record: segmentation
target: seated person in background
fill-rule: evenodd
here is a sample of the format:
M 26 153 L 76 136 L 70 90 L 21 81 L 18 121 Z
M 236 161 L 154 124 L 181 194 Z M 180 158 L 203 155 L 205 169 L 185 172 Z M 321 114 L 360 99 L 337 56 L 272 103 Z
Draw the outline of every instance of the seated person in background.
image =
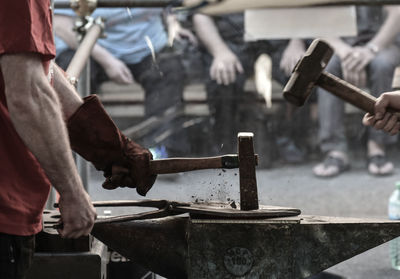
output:
M 395 6 L 387 7 L 375 7 L 357 6 L 357 13 L 358 35 L 354 37 L 342 39 L 336 38 L 329 38 L 325 40 L 331 44 L 335 52 L 326 69 L 330 73 L 343 78 L 358 87 L 368 87 L 373 95 L 378 96 L 382 92 L 390 90 L 393 73 L 395 68 L 400 62 L 400 48 L 392 42 L 400 30 L 398 22 L 400 21 L 399 8 Z M 345 133 L 344 108 L 344 102 L 338 98 L 318 87 L 319 133 L 320 150 L 327 156 L 323 162 L 314 167 L 313 172 L 317 177 L 330 177 L 335 176 L 348 169 L 350 165 L 348 155 L 348 150 Z M 368 141 L 367 145 L 368 171 L 374 175 L 384 175 L 391 174 L 393 170 L 393 164 L 387 160 L 385 152 L 385 145 L 393 143 L 396 139 L 376 130 L 368 129 L 367 133 Z M 387 14 L 385 20 L 384 10 Z
M 91 90 L 95 92 L 103 81 L 110 80 L 122 84 L 129 84 L 137 81 L 143 88 L 145 92 L 145 112 L 146 118 L 157 115 L 161 115 L 166 110 L 173 107 L 177 108 L 182 105 L 182 97 L 184 81 L 184 73 L 180 58 L 168 44 L 168 36 L 163 24 L 161 9 L 97 8 L 92 15 L 94 18 L 101 17 L 105 19 L 105 33 L 107 37 L 99 39 L 93 49 L 91 57 Z M 66 69 L 77 48 L 77 36 L 73 30 L 75 13 L 71 10 L 55 10 L 54 27 L 56 36 L 57 62 L 62 68 Z M 156 153 L 166 149 L 167 153 L 161 154 L 161 157 L 173 156 L 188 153 L 189 146 L 185 132 L 174 133 L 161 144 L 166 146 L 156 148 Z M 170 121 L 154 132 L 152 137 L 144 140 L 143 145 L 154 146 L 153 137 L 172 131 L 178 126 L 174 121 Z M 175 27 L 175 32 L 179 34 L 179 29 Z
M 293 40 L 288 44 L 288 40 L 277 40 L 250 42 L 244 42 L 244 17 L 241 13 L 221 16 L 213 18 L 202 14 L 195 14 L 193 18 L 194 30 L 207 51 L 204 55 L 205 69 L 209 69 L 209 73 L 206 79 L 206 87 L 213 125 L 214 142 L 222 148 L 221 153 L 227 153 L 236 152 L 236 135 L 241 126 L 238 117 L 238 108 L 241 96 L 244 92 L 244 85 L 247 78 L 253 75 L 253 64 L 259 56 L 264 53 L 271 57 L 272 65 L 281 65 L 272 67 L 272 77 L 285 85 L 292 69 L 305 52 L 305 44 L 299 40 Z M 294 124 L 290 122 L 295 118 L 291 117 L 285 123 L 283 128 L 285 135 L 290 140 L 287 145 L 289 152 L 285 158 L 287 162 L 297 163 L 303 160 L 304 154 L 296 147 L 291 139 L 292 128 Z

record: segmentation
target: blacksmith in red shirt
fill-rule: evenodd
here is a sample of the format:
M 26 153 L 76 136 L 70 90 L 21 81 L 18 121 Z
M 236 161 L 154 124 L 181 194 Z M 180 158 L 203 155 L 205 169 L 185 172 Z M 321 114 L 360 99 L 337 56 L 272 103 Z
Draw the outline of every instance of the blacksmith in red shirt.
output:
M 83 187 L 72 157 L 71 148 L 93 163 L 97 169 L 103 171 L 106 178 L 103 188 L 113 189 L 119 186 L 137 187 L 138 193 L 145 195 L 155 181 L 155 176 L 149 174 L 148 168 L 151 155 L 149 151 L 136 144 L 121 134 L 104 110 L 97 97 L 93 95 L 83 100 L 79 97 L 60 69 L 50 62 L 55 54 L 52 34 L 50 0 L 16 0 L 12 1 L 1 1 L 0 8 L 0 193 L 0 278 L 24 278 L 33 256 L 34 235 L 41 230 L 41 215 L 52 184 L 60 194 L 60 209 L 63 228 L 59 232 L 62 237 L 73 238 L 89 234 L 93 226 L 96 214 L 89 197 Z M 49 72 L 52 73 L 53 87 L 50 82 Z

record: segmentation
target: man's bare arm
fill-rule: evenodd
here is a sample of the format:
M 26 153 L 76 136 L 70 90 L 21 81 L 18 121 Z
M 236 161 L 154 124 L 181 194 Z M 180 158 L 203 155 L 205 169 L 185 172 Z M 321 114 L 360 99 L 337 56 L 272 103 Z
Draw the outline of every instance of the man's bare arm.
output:
M 218 30 L 212 18 L 209 16 L 201 14 L 194 14 L 193 19 L 194 29 L 198 37 L 207 49 L 211 55 L 215 56 L 224 51 L 230 51 L 229 47 L 225 43 L 220 35 Z
M 210 77 L 218 83 L 226 85 L 235 82 L 237 72 L 242 73 L 244 72 L 242 64 L 236 55 L 231 50 L 220 35 L 218 30 L 212 18 L 208 16 L 200 14 L 196 14 L 193 18 L 194 28 L 200 40 L 205 46 L 214 59 L 210 67 Z
M 16 130 L 26 145 L 35 156 L 45 171 L 52 184 L 60 194 L 60 209 L 64 226 L 60 232 L 62 236 L 74 238 L 90 233 L 95 217 L 95 211 L 90 202 L 89 197 L 83 188 L 82 183 L 76 169 L 70 148 L 65 125 L 62 116 L 59 98 L 50 84 L 44 72 L 40 56 L 36 54 L 13 54 L 0 56 L 0 65 L 3 75 L 5 86 L 5 92 L 10 116 Z

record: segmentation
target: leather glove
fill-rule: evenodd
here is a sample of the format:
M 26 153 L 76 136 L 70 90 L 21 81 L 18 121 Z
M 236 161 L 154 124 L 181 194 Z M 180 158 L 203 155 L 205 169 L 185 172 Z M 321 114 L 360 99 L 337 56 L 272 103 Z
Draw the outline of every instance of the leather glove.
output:
M 149 167 L 152 156 L 149 150 L 144 148 L 122 134 L 105 110 L 100 101 L 96 95 L 91 95 L 83 99 L 84 103 L 78 109 L 68 120 L 67 125 L 72 149 L 87 160 L 93 163 L 97 170 L 103 171 L 106 179 L 102 186 L 107 189 L 114 189 L 117 187 L 127 187 L 136 188 L 138 193 L 144 196 L 150 189 L 156 180 L 156 175 L 150 173 Z

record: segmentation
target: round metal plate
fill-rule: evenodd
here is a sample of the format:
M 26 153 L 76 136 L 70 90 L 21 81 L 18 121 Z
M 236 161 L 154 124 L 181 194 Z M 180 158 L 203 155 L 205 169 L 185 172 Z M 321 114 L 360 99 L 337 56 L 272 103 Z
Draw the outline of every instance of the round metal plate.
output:
M 241 210 L 237 208 L 232 208 L 230 204 L 214 203 L 195 203 L 188 206 L 179 206 L 174 207 L 173 211 L 184 212 L 189 213 L 193 217 L 205 216 L 209 218 L 212 217 L 233 219 L 237 218 L 244 219 L 254 219 L 273 218 L 284 217 L 297 216 L 301 214 L 301 210 L 294 208 L 288 208 L 284 207 L 270 206 L 260 205 L 258 210 L 251 210 L 247 211 Z

